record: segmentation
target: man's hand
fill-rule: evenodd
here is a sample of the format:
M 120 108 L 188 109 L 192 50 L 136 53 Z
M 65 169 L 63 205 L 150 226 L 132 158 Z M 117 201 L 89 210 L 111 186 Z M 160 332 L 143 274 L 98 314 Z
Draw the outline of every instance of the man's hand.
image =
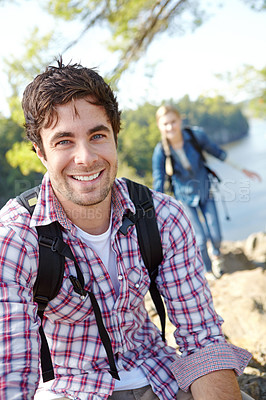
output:
M 191 390 L 194 400 L 241 400 L 242 398 L 237 380 L 235 374 L 233 370 L 221 370 L 210 373 L 199 378 L 191 384 Z

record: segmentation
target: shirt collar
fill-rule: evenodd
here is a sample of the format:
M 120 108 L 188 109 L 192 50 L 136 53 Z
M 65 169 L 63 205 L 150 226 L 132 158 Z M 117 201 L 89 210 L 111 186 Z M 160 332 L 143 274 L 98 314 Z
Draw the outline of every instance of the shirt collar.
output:
M 44 176 L 41 184 L 39 196 L 32 216 L 30 225 L 31 227 L 47 225 L 57 220 L 65 229 L 69 230 L 74 227 L 72 223 L 67 217 L 61 204 L 55 195 L 53 191 L 48 173 L 47 172 Z M 133 213 L 135 212 L 135 207 L 129 196 L 126 183 L 123 179 L 116 178 L 112 190 L 113 218 L 113 227 L 117 227 L 117 230 L 121 226 L 123 215 L 129 211 Z

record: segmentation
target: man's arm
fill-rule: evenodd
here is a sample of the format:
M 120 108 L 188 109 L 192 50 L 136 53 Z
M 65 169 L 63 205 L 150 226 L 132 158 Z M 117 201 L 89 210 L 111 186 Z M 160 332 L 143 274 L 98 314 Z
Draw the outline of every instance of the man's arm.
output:
M 233 370 L 218 370 L 220 371 L 215 371 L 201 377 L 194 381 L 191 386 L 191 391 L 194 399 L 197 400 L 236 400 L 241 400 L 242 398 L 237 380 L 235 374 Z
M 29 230 L 28 225 L 24 224 L 22 218 L 20 218 L 18 224 L 11 217 L 15 214 L 11 208 L 10 214 L 10 219 L 5 223 L 2 211 L 1 215 L 0 234 L 0 253 L 1 257 L 0 264 L 0 400 L 27 399 L 32 399 L 36 390 L 39 378 L 39 359 L 40 341 L 38 329 L 39 327 L 39 321 L 36 315 L 36 305 L 32 299 L 32 275 L 37 269 L 37 260 L 34 259 L 34 251 L 38 247 L 37 236 L 33 242 L 33 236 Z M 28 243 L 31 238 L 32 245 Z M 17 232 L 21 232 L 20 236 Z
M 189 220 L 179 203 L 176 203 L 174 199 L 168 198 L 168 208 L 169 214 L 165 213 L 166 223 L 164 223 L 162 233 L 164 249 L 164 260 L 157 277 L 157 285 L 165 301 L 169 319 L 177 328 L 174 334 L 179 350 L 182 356 L 177 358 L 170 367 L 172 372 L 175 377 L 180 388 L 185 391 L 194 384 L 198 391 L 201 386 L 196 385 L 195 381 L 201 382 L 206 379 L 206 376 L 216 371 L 232 370 L 238 375 L 242 374 L 252 355 L 245 350 L 226 342 L 222 329 L 222 319 L 215 311 L 209 286 L 204 276 L 202 259 L 195 241 L 195 237 Z

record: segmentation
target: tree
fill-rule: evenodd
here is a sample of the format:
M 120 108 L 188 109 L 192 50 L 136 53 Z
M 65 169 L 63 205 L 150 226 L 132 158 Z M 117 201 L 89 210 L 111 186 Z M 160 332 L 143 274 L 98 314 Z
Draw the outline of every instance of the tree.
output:
M 180 34 L 184 33 L 188 29 L 193 29 L 201 24 L 207 17 L 209 11 L 206 11 L 204 2 L 199 0 L 116 0 L 112 1 L 108 0 L 75 0 L 45 0 L 39 4 L 42 8 L 52 16 L 67 21 L 71 21 L 75 20 L 80 22 L 81 30 L 77 37 L 66 45 L 65 50 L 75 45 L 89 30 L 97 25 L 105 26 L 111 31 L 111 39 L 109 42 L 109 49 L 118 53 L 119 57 L 117 65 L 111 75 L 117 79 L 122 72 L 134 61 L 138 60 L 154 39 L 160 34 L 166 31 L 169 33 Z M 241 0 L 256 11 L 261 11 L 266 9 L 266 0 Z M 0 0 L 0 4 L 5 4 L 5 0 Z M 221 3 L 217 3 L 215 6 L 221 7 Z
M 110 33 L 108 43 L 108 49 L 117 54 L 117 64 L 106 78 L 115 84 L 123 72 L 146 51 L 154 39 L 164 32 L 171 34 L 180 35 L 199 26 L 209 17 L 210 7 L 202 0 L 75 0 L 44 0 L 38 4 L 56 20 L 62 20 L 68 22 L 74 21 L 78 22 L 81 28 L 76 38 L 67 42 L 65 48 L 61 50 L 62 55 L 69 48 L 73 46 L 93 27 L 100 26 L 107 29 Z M 62 36 L 55 32 L 47 32 L 44 36 L 40 35 L 36 26 L 25 43 L 26 52 L 22 59 L 18 59 L 14 56 L 4 61 L 7 67 L 8 78 L 12 87 L 13 93 L 9 101 L 12 112 L 18 122 L 20 117 L 18 113 L 17 100 L 24 82 L 29 80 L 48 64 L 53 62 L 54 55 L 58 53 L 57 39 Z M 257 11 L 262 11 L 266 9 L 266 0 L 241 0 Z M 222 3 L 216 2 L 212 7 L 222 7 Z M 0 6 L 5 4 L 7 0 L 0 0 Z
M 249 103 L 250 109 L 256 117 L 265 118 L 266 114 L 266 66 L 261 69 L 257 69 L 250 65 L 245 65 L 242 70 L 238 72 L 236 78 L 239 82 L 238 86 L 240 89 L 245 88 L 245 91 L 249 93 L 252 99 Z
M 122 129 L 118 138 L 118 152 L 120 155 L 121 161 L 127 164 L 135 169 L 136 173 L 139 177 L 144 177 L 150 180 L 149 173 L 151 173 L 151 162 L 153 150 L 156 144 L 160 139 L 160 135 L 157 128 L 155 118 L 156 106 L 146 103 L 135 110 L 131 110 L 125 111 L 122 115 Z
M 246 2 L 253 10 L 258 11 L 265 10 L 266 8 L 266 0 L 243 0 L 245 4 Z
M 188 96 L 186 96 L 177 103 L 177 107 L 182 112 L 184 123 L 190 125 L 196 125 L 201 126 L 209 137 L 218 144 L 224 144 L 242 138 L 248 134 L 249 126 L 247 120 L 243 114 L 241 109 L 241 105 L 236 105 L 226 101 L 223 96 L 209 97 L 200 96 L 195 102 L 191 102 Z
M 76 20 L 80 21 L 83 26 L 79 36 L 66 45 L 66 49 L 77 43 L 86 32 L 93 27 L 100 24 L 108 28 L 111 33 L 111 39 L 108 44 L 109 50 L 118 53 L 118 62 L 115 68 L 111 73 L 111 77 L 117 79 L 124 70 L 134 61 L 138 60 L 143 53 L 157 35 L 165 31 L 170 31 L 174 28 L 175 34 L 183 32 L 188 27 L 193 27 L 201 25 L 204 12 L 201 8 L 199 0 L 117 0 L 113 1 L 107 0 L 78 0 L 74 2 L 71 0 L 47 0 L 45 8 L 50 14 L 65 21 Z
M 241 92 L 243 88 L 245 91 L 245 93 L 249 93 L 251 99 L 248 106 L 249 110 L 256 117 L 265 118 L 266 114 L 266 65 L 261 69 L 257 69 L 251 65 L 245 65 L 240 69 L 234 73 L 228 72 L 224 75 L 217 75 L 222 79 L 230 83 L 231 86 L 234 81 L 235 92 Z
M 0 139 L 1 143 L 0 152 L 0 207 L 11 197 L 18 195 L 22 191 L 30 188 L 40 182 L 41 174 L 33 172 L 37 168 L 29 170 L 26 177 L 18 167 L 11 167 L 12 162 L 17 160 L 17 154 L 14 152 L 9 164 L 5 155 L 10 149 L 14 143 L 23 143 L 23 129 L 17 124 L 10 119 L 0 118 Z
M 163 32 L 178 34 L 183 33 L 188 29 L 193 29 L 202 24 L 203 20 L 207 18 L 208 11 L 206 11 L 204 2 L 199 0 L 116 0 L 112 1 L 108 0 L 71 0 L 47 0 L 42 2 L 44 10 L 54 17 L 69 21 L 78 20 L 82 26 L 80 34 L 73 40 L 67 44 L 65 50 L 76 44 L 87 31 L 97 25 L 108 27 L 111 33 L 111 41 L 109 41 L 109 49 L 118 52 L 119 56 L 118 64 L 111 73 L 112 78 L 117 79 L 124 70 L 128 68 L 129 64 L 139 59 L 142 54 L 156 37 Z M 257 11 L 266 10 L 266 4 L 265 0 L 241 0 Z M 216 6 L 221 7 L 219 2 Z

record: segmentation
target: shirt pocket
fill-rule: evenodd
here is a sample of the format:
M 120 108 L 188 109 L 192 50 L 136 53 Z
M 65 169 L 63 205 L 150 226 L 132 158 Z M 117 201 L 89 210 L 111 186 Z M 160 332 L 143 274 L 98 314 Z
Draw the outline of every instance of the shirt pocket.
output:
M 146 294 L 149 289 L 150 284 L 150 280 L 148 274 L 148 272 L 143 262 L 140 263 L 131 267 L 128 273 L 127 278 L 128 285 L 129 291 L 129 299 L 130 309 L 134 309 L 139 307 L 143 300 Z
M 65 321 L 70 323 L 74 323 L 83 321 L 89 319 L 93 311 L 93 310 L 89 295 L 86 296 L 85 299 L 75 292 L 72 284 L 70 280 L 69 276 L 64 276 L 62 285 L 60 290 L 57 296 L 49 303 L 45 312 L 45 316 L 52 321 Z M 82 273 L 86 282 L 88 282 L 90 278 L 90 274 L 86 273 Z

